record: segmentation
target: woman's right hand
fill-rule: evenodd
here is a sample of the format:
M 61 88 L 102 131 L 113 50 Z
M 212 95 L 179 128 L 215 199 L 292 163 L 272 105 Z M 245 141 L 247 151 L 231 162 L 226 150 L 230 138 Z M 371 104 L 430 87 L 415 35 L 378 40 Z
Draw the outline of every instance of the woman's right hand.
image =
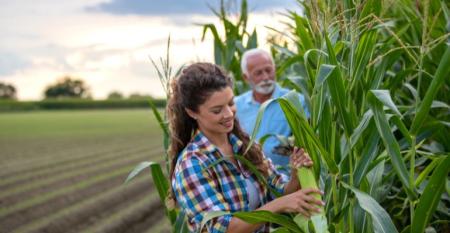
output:
M 300 213 L 309 219 L 312 213 L 319 213 L 320 211 L 319 206 L 324 206 L 325 204 L 323 201 L 315 199 L 311 194 L 316 193 L 323 196 L 323 192 L 317 189 L 308 188 L 306 189 L 301 189 L 297 191 L 287 195 L 278 198 L 273 201 L 275 205 L 279 207 L 279 212 L 292 213 Z

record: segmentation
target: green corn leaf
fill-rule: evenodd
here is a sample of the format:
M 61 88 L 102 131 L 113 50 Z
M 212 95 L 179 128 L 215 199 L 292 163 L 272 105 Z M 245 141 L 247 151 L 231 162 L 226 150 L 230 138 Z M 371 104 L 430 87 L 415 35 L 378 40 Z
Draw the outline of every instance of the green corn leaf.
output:
M 288 230 L 290 229 L 284 227 L 278 228 L 270 232 L 273 233 L 290 233 L 292 232 Z
M 397 141 L 392 132 L 386 115 L 383 110 L 381 102 L 374 96 L 373 92 L 369 92 L 369 100 L 370 106 L 373 112 L 376 125 L 379 133 L 389 154 L 394 168 L 397 175 L 404 186 L 407 192 L 410 199 L 413 200 L 417 199 L 417 196 L 414 190 L 413 184 L 410 184 L 409 179 L 409 174 L 406 168 L 405 162 L 404 162 L 400 152 L 400 147 Z
M 398 233 L 396 228 L 388 214 L 380 205 L 377 201 L 367 194 L 343 182 L 340 183 L 347 189 L 352 191 L 355 195 L 361 208 L 365 210 L 366 212 L 370 214 L 375 233 Z
M 147 168 L 150 168 L 154 185 L 157 189 L 160 199 L 161 203 L 166 207 L 165 203 L 167 196 L 167 192 L 169 189 L 169 185 L 168 180 L 164 175 L 161 168 L 160 164 L 159 164 L 155 162 L 151 162 L 145 161 L 147 162 L 142 162 L 136 166 L 128 176 L 124 183 L 126 183 L 136 176 L 143 170 Z M 168 216 L 171 223 L 175 223 L 176 219 L 176 214 L 175 210 L 170 210 L 166 208 L 166 212 Z
M 362 152 L 362 156 L 360 160 L 356 165 L 356 167 L 354 173 L 354 181 L 355 187 L 359 187 L 359 186 L 363 179 L 370 170 L 369 169 L 371 162 L 376 158 L 378 150 L 378 145 L 380 137 L 377 132 L 375 128 L 374 130 L 371 130 L 371 133 L 367 141 L 369 143 L 365 145 L 365 146 Z
M 181 210 L 178 214 L 178 215 L 174 224 L 173 225 L 173 233 L 189 233 L 188 227 L 187 224 L 187 219 L 185 213 L 182 211 Z
M 267 134 L 265 135 L 259 139 L 259 144 L 262 148 L 267 139 L 269 139 L 271 137 L 277 137 L 277 135 L 273 134 Z
M 319 68 L 319 72 L 317 76 L 315 85 L 314 86 L 314 92 L 318 92 L 321 87 L 322 87 L 324 83 L 330 76 L 334 70 L 335 70 L 336 66 L 327 64 L 322 64 Z
M 431 106 L 432 102 L 437 94 L 439 89 L 444 83 L 446 79 L 448 79 L 450 71 L 450 44 L 446 44 L 446 51 L 442 57 L 436 72 L 432 81 L 426 92 L 425 96 L 422 102 L 419 106 L 416 116 L 414 118 L 412 125 L 410 129 L 411 134 L 416 135 L 420 129 L 427 116 Z
M 296 14 L 294 15 L 295 19 L 296 26 L 297 32 L 296 30 L 296 35 L 300 40 L 298 41 L 300 46 L 304 49 L 299 53 L 301 54 L 310 49 L 313 48 L 313 44 L 311 40 L 311 36 L 308 32 L 304 26 L 303 22 L 304 22 L 302 18 L 298 15 Z
M 237 217 L 249 223 L 255 224 L 256 223 L 261 223 L 266 222 L 278 224 L 279 226 L 284 227 L 294 232 L 299 232 L 300 229 L 298 227 L 293 220 L 289 217 L 285 215 L 273 213 L 269 211 L 268 211 L 256 210 L 258 211 L 246 212 L 239 212 L 233 213 L 233 216 Z
M 201 40 L 203 41 L 205 39 L 206 33 L 208 30 L 209 29 L 213 35 L 213 38 L 216 40 L 220 40 L 220 37 L 214 24 L 204 24 L 203 26 L 203 30 Z
M 395 113 L 400 116 L 401 116 L 401 114 L 400 112 L 392 100 L 392 99 L 388 90 L 371 90 L 370 92 L 385 106 L 389 108 Z
M 236 212 L 232 213 L 225 211 L 215 211 L 206 213 L 201 223 L 201 229 L 205 228 L 204 227 L 211 219 L 230 214 L 251 224 L 264 223 L 274 223 L 293 232 L 302 232 L 292 219 L 285 215 L 273 213 L 269 211 L 257 210 L 258 211 L 244 212 Z
M 281 63 L 277 65 L 276 70 L 276 76 L 278 77 L 282 77 L 287 70 L 294 64 L 298 63 L 303 60 L 303 56 L 299 55 L 292 55 L 282 61 L 281 62 Z
M 127 177 L 124 183 L 128 183 L 129 181 L 135 177 L 143 170 L 147 168 L 151 165 L 155 163 L 153 162 L 141 162 L 141 163 L 137 165 Z
M 441 158 L 439 164 L 434 171 L 420 199 L 415 210 L 411 226 L 411 233 L 422 233 L 428 225 L 433 213 L 436 209 L 441 197 L 441 195 L 444 191 L 450 170 L 450 155 L 448 155 L 444 158 Z
M 245 154 L 246 154 L 253 144 L 256 139 L 256 136 L 258 132 L 260 126 L 264 113 L 264 112 L 268 105 L 270 105 L 276 99 L 272 99 L 267 101 L 262 104 L 261 105 L 258 111 L 258 112 L 254 127 L 251 135 L 249 144 L 244 153 Z
M 247 49 L 256 48 L 258 46 L 257 39 L 257 32 L 255 28 L 254 30 L 250 36 L 247 42 L 246 50 Z
M 158 110 L 153 101 L 154 100 L 149 100 L 149 103 L 151 107 L 152 111 L 154 115 L 157 120 L 158 124 L 159 124 L 161 129 L 162 129 L 165 136 L 167 136 L 169 135 L 169 131 L 167 126 Z
M 328 51 L 329 58 L 332 65 L 336 66 L 329 78 L 327 80 L 328 85 L 331 96 L 333 101 L 336 106 L 340 118 L 344 125 L 345 133 L 349 136 L 351 135 L 353 128 L 354 116 L 353 118 L 354 113 L 351 109 L 347 109 L 346 105 L 347 101 L 347 93 L 345 87 L 346 82 L 345 81 L 340 70 L 333 48 L 329 39 L 327 35 L 325 35 L 326 43 Z
M 224 56 L 225 50 L 223 45 L 221 41 L 217 40 L 214 40 L 214 52 L 215 64 L 222 65 L 223 65 L 225 61 L 225 57 Z
M 377 36 L 377 32 L 375 30 L 371 30 L 371 31 L 366 32 L 362 35 L 358 44 L 357 45 L 355 56 L 354 55 L 355 61 L 356 67 L 355 67 L 352 80 L 353 80 L 352 86 L 353 86 L 355 82 L 361 81 L 361 77 L 363 73 L 367 70 L 367 64 L 371 58 L 375 48 Z
M 362 135 L 369 125 L 373 117 L 373 113 L 372 110 L 369 109 L 369 110 L 365 112 L 360 122 L 353 132 L 353 133 L 350 138 L 350 148 L 354 148 L 352 147 L 358 142 Z
M 325 214 L 318 214 L 320 215 L 315 215 L 311 216 L 311 220 L 312 222 L 314 227 L 315 233 L 329 233 L 328 228 L 327 220 Z
M 246 50 L 243 45 L 242 42 L 243 41 L 237 40 L 236 40 L 234 45 L 236 48 L 238 53 L 244 53 Z
M 224 56 L 225 46 L 221 41 L 220 37 L 214 24 L 207 24 L 203 25 L 203 31 L 201 40 L 203 41 L 206 35 L 206 33 L 208 30 L 209 29 L 213 35 L 214 41 L 214 51 L 215 63 L 218 64 L 223 64 L 224 59 L 225 60 Z
M 382 178 L 383 180 L 383 175 L 385 168 L 385 162 L 386 161 L 382 160 L 367 174 L 367 178 L 370 188 L 369 194 L 376 200 L 378 201 L 382 200 L 383 191 L 385 190 L 383 187 Z
M 242 0 L 241 3 L 240 20 L 239 18 L 238 27 L 241 25 L 244 31 L 242 33 L 246 32 L 245 31 L 246 24 L 248 20 L 248 7 L 247 0 Z
M 260 182 L 266 186 L 275 197 L 279 197 L 283 195 L 280 193 L 275 189 L 267 183 L 267 181 L 261 173 L 251 161 L 247 160 L 244 156 L 240 155 L 234 155 L 235 157 L 236 158 L 244 164 L 257 178 L 259 181 Z
M 433 169 L 442 161 L 438 159 L 433 159 L 427 166 L 419 175 L 416 179 L 415 182 L 415 186 L 418 187 Z
M 305 233 L 310 233 L 309 228 L 309 219 L 308 219 L 304 216 L 301 214 L 297 214 L 293 219 L 294 221 L 301 230 Z
M 281 107 L 284 112 L 290 126 L 292 130 L 296 140 L 303 139 L 301 143 L 310 154 L 314 162 L 314 171 L 318 174 L 318 166 L 320 161 L 312 154 L 318 151 L 322 157 L 331 173 L 336 174 L 338 170 L 337 164 L 327 151 L 318 138 L 309 124 L 304 114 L 299 100 L 296 91 L 292 91 L 287 94 L 277 99 Z M 306 140 L 307 137 L 310 140 Z
M 404 137 L 404 138 L 409 144 L 410 145 L 414 144 L 413 143 L 411 136 L 404 123 L 400 118 L 399 116 L 395 115 L 391 117 L 392 121 L 397 127 L 400 131 Z

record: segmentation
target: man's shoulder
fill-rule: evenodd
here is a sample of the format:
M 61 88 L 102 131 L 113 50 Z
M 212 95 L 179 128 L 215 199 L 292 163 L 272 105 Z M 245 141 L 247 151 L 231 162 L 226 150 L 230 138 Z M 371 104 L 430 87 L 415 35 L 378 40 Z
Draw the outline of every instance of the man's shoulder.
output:
M 288 93 L 294 90 L 290 89 L 289 89 L 279 86 L 279 92 L 280 96 L 286 95 Z M 302 102 L 304 98 L 304 95 L 301 93 L 297 91 L 296 92 L 296 93 L 300 99 Z
M 243 93 L 234 97 L 234 100 L 235 104 L 242 104 L 246 102 L 252 97 L 251 92 L 252 91 L 247 91 Z

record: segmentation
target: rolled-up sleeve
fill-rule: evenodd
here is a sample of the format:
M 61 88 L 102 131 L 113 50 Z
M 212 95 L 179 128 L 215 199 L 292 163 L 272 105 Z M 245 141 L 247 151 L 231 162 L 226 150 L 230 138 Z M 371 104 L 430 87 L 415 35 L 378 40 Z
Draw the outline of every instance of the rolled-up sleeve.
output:
M 179 162 L 175 170 L 174 180 L 172 182 L 172 186 L 178 203 L 185 212 L 188 217 L 188 221 L 193 225 L 196 231 L 200 230 L 201 223 L 206 213 L 213 211 L 230 211 L 230 206 L 225 200 L 222 193 L 221 194 L 217 179 L 214 179 L 210 169 L 205 169 L 205 166 L 200 165 L 202 162 L 194 156 L 190 156 L 189 159 L 185 159 Z M 231 215 L 224 215 L 210 220 L 206 225 L 207 230 L 212 233 L 221 233 L 226 232 L 227 229 L 232 217 Z
M 286 184 L 288 183 L 289 179 L 286 175 L 283 174 L 278 171 L 277 170 L 269 158 L 266 161 L 268 165 L 269 169 L 268 170 L 268 174 L 267 178 L 268 184 L 271 188 L 275 189 L 278 193 L 283 194 L 284 194 L 284 189 Z M 270 192 L 269 199 L 269 201 L 274 199 L 276 196 Z

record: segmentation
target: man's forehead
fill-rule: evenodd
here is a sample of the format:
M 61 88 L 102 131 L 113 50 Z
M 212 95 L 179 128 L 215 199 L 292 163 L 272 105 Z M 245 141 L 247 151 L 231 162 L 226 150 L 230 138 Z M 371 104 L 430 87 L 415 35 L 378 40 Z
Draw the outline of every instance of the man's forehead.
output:
M 268 58 L 266 55 L 260 54 L 262 55 L 253 56 L 248 58 L 248 68 L 254 68 L 255 66 L 264 65 L 273 65 L 272 61 L 269 56 Z

